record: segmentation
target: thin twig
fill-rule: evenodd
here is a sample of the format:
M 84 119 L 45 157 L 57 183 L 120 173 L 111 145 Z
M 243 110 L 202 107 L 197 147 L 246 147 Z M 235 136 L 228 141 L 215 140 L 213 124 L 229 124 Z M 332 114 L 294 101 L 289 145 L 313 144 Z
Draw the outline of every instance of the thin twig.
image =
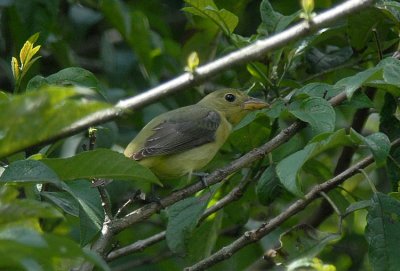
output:
M 156 234 L 148 238 L 141 240 L 139 240 L 134 243 L 124 247 L 115 250 L 109 253 L 106 258 L 107 261 L 111 261 L 122 256 L 132 253 L 142 251 L 147 247 L 148 247 L 165 239 L 166 235 L 166 231 L 162 231 L 162 232 Z
M 101 199 L 101 203 L 103 208 L 105 217 L 104 222 L 105 223 L 109 223 L 112 217 L 111 204 L 106 191 L 105 189 L 102 185 L 98 185 L 97 188 Z M 94 128 L 89 128 L 88 130 L 89 146 L 89 150 L 93 150 L 95 149 L 96 139 L 97 139 L 96 134 L 97 130 Z M 93 184 L 99 182 L 99 179 L 93 179 L 92 182 Z
M 154 264 L 162 261 L 173 256 L 174 256 L 172 252 L 168 251 L 163 252 L 163 253 L 149 257 L 141 258 L 120 265 L 112 269 L 115 271 L 135 270 L 134 268 L 140 267 L 146 265 Z
M 374 192 L 372 193 L 377 193 L 378 191 L 375 186 L 371 179 L 370 179 L 368 175 L 365 171 L 366 170 L 360 169 L 359 170 L 364 176 L 370 186 L 372 191 Z

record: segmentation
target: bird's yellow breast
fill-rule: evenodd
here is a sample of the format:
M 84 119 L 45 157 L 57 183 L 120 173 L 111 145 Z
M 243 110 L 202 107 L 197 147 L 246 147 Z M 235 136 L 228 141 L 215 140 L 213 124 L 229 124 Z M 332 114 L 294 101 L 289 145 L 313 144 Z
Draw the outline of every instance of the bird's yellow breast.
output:
M 182 152 L 170 155 L 164 155 L 149 157 L 147 157 L 139 161 L 140 164 L 149 168 L 160 178 L 164 178 L 167 179 L 180 177 L 198 170 L 205 166 L 214 158 L 220 147 L 224 144 L 232 129 L 232 125 L 227 121 L 225 117 L 221 116 L 221 122 L 216 132 L 214 141 Z M 143 146 L 139 146 L 134 149 L 139 149 Z

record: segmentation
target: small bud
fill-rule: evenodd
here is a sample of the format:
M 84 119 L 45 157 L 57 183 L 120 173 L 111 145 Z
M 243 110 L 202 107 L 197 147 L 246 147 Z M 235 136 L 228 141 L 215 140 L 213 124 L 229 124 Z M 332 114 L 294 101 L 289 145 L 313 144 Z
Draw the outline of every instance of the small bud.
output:
M 199 65 L 199 58 L 197 52 L 194 51 L 188 56 L 187 61 L 187 67 L 185 69 L 186 71 L 191 72 L 193 73 L 195 70 Z

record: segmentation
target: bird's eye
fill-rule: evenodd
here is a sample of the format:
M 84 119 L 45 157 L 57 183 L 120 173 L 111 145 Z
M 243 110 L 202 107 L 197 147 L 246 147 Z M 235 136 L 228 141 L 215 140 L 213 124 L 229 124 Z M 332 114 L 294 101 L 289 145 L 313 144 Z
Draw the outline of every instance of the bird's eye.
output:
M 234 94 L 229 93 L 225 95 L 225 100 L 229 102 L 231 102 L 235 101 L 236 98 Z

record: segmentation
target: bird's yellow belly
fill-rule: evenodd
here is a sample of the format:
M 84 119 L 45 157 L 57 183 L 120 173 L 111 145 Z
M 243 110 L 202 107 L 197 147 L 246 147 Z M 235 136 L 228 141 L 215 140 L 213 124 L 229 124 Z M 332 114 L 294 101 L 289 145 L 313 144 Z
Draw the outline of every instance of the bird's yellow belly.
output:
M 224 143 L 228 137 L 231 130 L 231 126 L 224 118 L 216 132 L 216 140 L 214 141 L 194 148 L 177 154 L 160 156 L 148 157 L 139 161 L 139 163 L 151 169 L 159 178 L 164 179 L 162 178 L 168 179 L 180 177 L 198 170 L 206 166 L 214 157 L 220 148 Z

